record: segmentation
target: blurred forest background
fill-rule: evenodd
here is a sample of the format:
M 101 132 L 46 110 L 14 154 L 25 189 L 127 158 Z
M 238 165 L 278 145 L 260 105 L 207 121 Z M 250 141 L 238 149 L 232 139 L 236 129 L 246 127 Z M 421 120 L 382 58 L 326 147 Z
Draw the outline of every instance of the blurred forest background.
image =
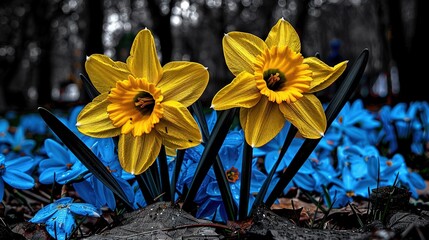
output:
M 209 103 L 217 90 L 232 80 L 232 76 L 225 64 L 222 47 L 222 38 L 225 33 L 235 30 L 252 33 L 264 39 L 273 25 L 282 17 L 291 22 L 300 35 L 303 55 L 307 57 L 316 55 L 331 65 L 346 58 L 352 63 L 364 48 L 370 49 L 370 58 L 362 81 L 354 96 L 361 98 L 368 104 L 386 104 L 405 101 L 428 100 L 426 68 L 427 62 L 419 60 L 429 55 L 428 48 L 429 39 L 425 32 L 428 19 L 427 0 L 236 0 L 36 0 L 0 0 L 0 113 L 9 110 L 35 111 L 38 106 L 51 107 L 65 107 L 74 104 L 86 103 L 88 99 L 78 74 L 85 74 L 84 63 L 86 56 L 95 53 L 103 53 L 115 60 L 125 61 L 136 32 L 146 27 L 154 34 L 162 64 L 175 60 L 188 60 L 198 62 L 208 67 L 210 75 L 210 83 L 202 98 L 205 103 Z M 328 100 L 335 91 L 335 85 L 323 92 L 322 100 Z

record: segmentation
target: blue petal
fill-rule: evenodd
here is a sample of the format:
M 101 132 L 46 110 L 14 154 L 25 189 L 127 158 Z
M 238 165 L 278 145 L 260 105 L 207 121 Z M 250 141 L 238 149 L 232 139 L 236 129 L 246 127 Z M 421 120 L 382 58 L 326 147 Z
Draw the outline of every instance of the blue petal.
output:
M 66 148 L 54 140 L 52 139 L 46 139 L 44 143 L 44 146 L 47 154 L 50 158 L 54 160 L 65 164 L 69 163 L 70 159 L 69 158 L 69 154 Z
M 426 187 L 426 183 L 424 179 L 418 173 L 414 172 L 410 172 L 408 175 L 409 178 L 411 183 L 415 188 L 420 189 L 425 189 Z
M 5 164 L 6 168 L 9 169 L 19 169 L 19 171 L 24 172 L 28 171 L 29 170 L 33 167 L 33 162 L 31 157 L 27 156 L 23 156 L 12 160 L 13 161 L 6 161 Z
M 43 184 L 50 184 L 54 183 L 55 179 L 53 179 L 57 177 L 57 175 L 55 174 L 60 173 L 65 171 L 65 167 L 51 167 L 53 168 L 48 168 L 41 172 L 39 176 L 39 182 Z
M 125 194 L 130 202 L 133 202 L 134 198 L 134 192 L 132 187 L 129 182 L 124 179 L 120 178 L 118 178 L 116 179 L 119 184 L 125 193 Z
M 39 166 L 40 172 L 46 169 L 56 167 L 60 167 L 65 169 L 66 167 L 65 163 L 63 162 L 56 161 L 55 159 L 47 158 L 49 159 L 44 159 L 40 161 Z
M 0 136 L 4 136 L 8 131 L 9 127 L 9 123 L 8 120 L 4 119 L 0 119 L 0 134 L 1 132 Z
M 54 202 L 42 208 L 38 211 L 36 213 L 29 221 L 33 223 L 46 223 L 50 217 L 54 215 L 57 212 L 58 208 L 57 210 L 58 203 Z
M 13 170 L 6 169 L 6 171 L 3 175 L 3 179 L 6 183 L 15 188 L 20 189 L 29 189 L 33 187 L 34 185 L 34 181 L 33 177 L 23 172 L 15 170 L 11 169 Z
M 86 167 L 79 161 L 78 161 L 74 163 L 71 169 L 64 172 L 58 173 L 56 177 L 56 181 L 61 184 L 65 184 L 70 181 L 75 179 L 87 171 Z
M 94 177 L 93 176 L 91 180 L 95 193 L 95 194 L 98 200 L 103 206 L 107 205 L 111 210 L 115 210 L 116 206 L 116 203 L 114 195 L 112 191 L 108 188 L 100 181 Z
M 68 209 L 62 209 L 56 213 L 53 217 L 46 222 L 46 229 L 51 236 L 58 240 L 64 240 L 69 239 L 72 232 L 75 227 L 75 221 L 73 216 Z
M 100 217 L 101 211 L 91 204 L 85 203 L 74 203 L 70 205 L 70 210 L 75 214 L 85 216 L 96 217 Z
M 316 183 L 315 179 L 310 176 L 312 175 L 306 174 L 302 174 L 298 172 L 292 179 L 296 186 L 305 190 L 310 191 L 310 192 L 315 190 L 315 183 Z
M 73 182 L 73 186 L 80 198 L 81 198 L 87 203 L 94 204 L 92 205 L 98 206 L 99 202 L 98 204 L 96 197 L 94 193 L 94 190 L 91 184 L 88 179 L 85 180 L 80 182 L 74 183 Z

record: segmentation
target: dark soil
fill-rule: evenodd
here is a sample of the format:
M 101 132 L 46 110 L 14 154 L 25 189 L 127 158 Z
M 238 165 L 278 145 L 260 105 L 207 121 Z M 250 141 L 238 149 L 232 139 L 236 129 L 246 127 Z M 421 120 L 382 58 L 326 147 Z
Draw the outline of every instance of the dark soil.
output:
M 355 239 L 368 240 L 429 239 L 429 211 L 409 203 L 410 195 L 402 189 L 390 187 L 384 187 L 373 191 L 370 207 L 362 207 L 362 205 L 351 204 L 348 209 L 334 210 L 325 215 L 319 213 L 319 218 L 314 214 L 303 224 L 302 217 L 304 208 L 290 209 L 271 209 L 261 208 L 257 210 L 253 216 L 246 221 L 240 222 L 229 222 L 225 224 L 214 223 L 206 220 L 198 219 L 183 210 L 177 205 L 173 205 L 169 202 L 158 202 L 138 210 L 122 214 L 120 219 L 116 219 L 115 224 L 107 225 L 86 236 L 75 237 L 74 239 L 107 240 L 112 239 L 260 239 Z M 42 226 L 26 222 L 22 222 L 12 226 L 1 226 L 0 231 L 0 239 L 51 239 Z M 101 223 L 96 221 L 94 228 Z M 309 220 L 313 220 L 313 224 L 309 224 Z

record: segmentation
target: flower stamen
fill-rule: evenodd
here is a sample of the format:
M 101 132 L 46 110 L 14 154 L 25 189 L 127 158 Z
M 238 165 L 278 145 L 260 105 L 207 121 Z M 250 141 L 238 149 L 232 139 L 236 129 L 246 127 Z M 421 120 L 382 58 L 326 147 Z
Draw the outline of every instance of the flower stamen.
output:
M 67 169 L 70 170 L 71 170 L 71 169 L 73 165 L 72 163 L 67 163 L 66 166 Z
M 228 181 L 232 183 L 235 183 L 239 178 L 239 173 L 237 168 L 233 167 L 229 168 L 231 169 L 226 170 L 226 176 Z
M 271 74 L 267 82 L 268 87 L 272 87 L 274 84 L 280 80 L 279 73 L 274 74 L 276 75 Z
M 254 67 L 254 71 L 256 84 L 261 94 L 267 96 L 269 101 L 279 104 L 285 102 L 289 104 L 295 102 L 310 90 L 310 84 L 312 80 L 312 72 L 308 64 L 304 63 L 304 59 L 302 55 L 293 51 L 287 47 L 273 47 L 266 49 L 257 57 L 253 67 Z
M 355 192 L 352 190 L 346 192 L 346 196 L 351 197 L 352 197 L 356 196 Z
M 268 88 L 269 89 L 275 91 L 281 89 L 284 84 L 286 81 L 285 75 L 279 70 L 277 69 L 269 69 L 264 72 L 264 79 Z
M 155 102 L 151 94 L 143 91 L 136 95 L 134 99 L 134 104 L 136 108 L 144 114 L 151 113 L 153 109 Z
M 137 106 L 141 108 L 144 108 L 149 105 L 154 103 L 154 100 L 152 98 L 148 97 L 138 97 L 136 102 L 135 103 L 136 108 Z

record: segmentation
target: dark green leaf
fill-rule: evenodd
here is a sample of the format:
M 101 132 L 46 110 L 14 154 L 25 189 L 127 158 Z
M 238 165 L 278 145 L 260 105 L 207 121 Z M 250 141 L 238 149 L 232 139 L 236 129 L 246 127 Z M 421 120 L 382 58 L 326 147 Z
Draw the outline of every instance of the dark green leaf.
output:
M 98 96 L 100 94 L 96 88 L 94 86 L 90 80 L 82 74 L 79 75 L 83 83 L 84 88 L 90 99 L 91 100 Z
M 171 194 L 170 187 L 170 183 L 167 158 L 165 150 L 165 146 L 164 148 L 163 144 L 159 155 L 158 158 L 160 173 L 162 191 L 161 191 L 164 195 L 162 199 L 164 201 L 170 201 L 173 196 L 169 195 Z
M 223 165 L 217 153 L 216 158 L 213 167 L 215 174 L 216 180 L 218 184 L 220 192 L 225 208 L 227 215 L 229 220 L 235 220 L 236 212 L 237 212 L 237 208 L 234 203 L 230 188 L 229 183 L 226 178 Z M 204 113 L 200 101 L 196 101 L 192 106 L 193 112 L 196 116 L 201 128 L 203 139 L 203 146 L 208 141 L 209 137 L 209 131 Z
M 239 218 L 238 221 L 247 219 L 248 213 L 249 198 L 251 181 L 252 167 L 252 158 L 253 148 L 245 141 L 244 140 L 243 154 L 242 165 L 242 169 L 240 175 L 240 189 L 239 212 Z

